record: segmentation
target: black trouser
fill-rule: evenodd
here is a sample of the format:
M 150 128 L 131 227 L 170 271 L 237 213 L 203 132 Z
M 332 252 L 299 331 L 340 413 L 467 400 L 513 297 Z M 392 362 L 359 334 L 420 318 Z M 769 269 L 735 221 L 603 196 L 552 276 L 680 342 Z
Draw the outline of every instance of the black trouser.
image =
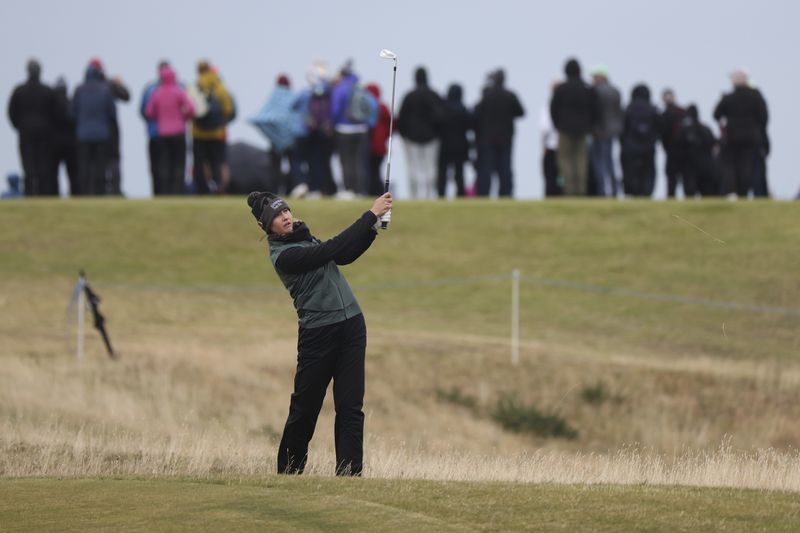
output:
M 366 329 L 363 314 L 354 317 L 336 324 L 314 328 L 300 328 L 298 336 L 298 363 L 288 417 L 279 447 L 277 467 L 278 474 L 302 474 L 306 464 L 308 449 L 329 383 L 332 378 L 335 410 L 336 475 L 360 475 L 363 468 L 363 435 L 364 421 L 363 406 L 365 371 Z
M 357 194 L 366 194 L 368 190 L 368 180 L 367 175 L 369 139 L 366 132 L 343 133 L 335 132 L 335 142 L 342 169 L 342 176 L 344 189 Z
M 489 196 L 491 190 L 492 180 L 495 173 L 497 174 L 499 182 L 499 187 L 498 196 L 503 197 L 508 197 L 512 196 L 513 190 L 513 176 L 511 163 L 512 155 L 512 146 L 510 143 L 506 144 L 490 144 L 486 143 L 479 146 L 480 156 L 480 162 L 476 186 L 476 192 L 478 196 Z
M 621 155 L 621 159 L 623 174 L 623 182 L 625 194 L 629 196 L 651 197 L 653 193 L 655 185 L 656 170 L 655 165 L 655 152 L 654 148 L 623 148 Z
M 438 196 L 442 198 L 446 197 L 447 189 L 447 184 L 449 180 L 450 168 L 453 168 L 453 178 L 456 185 L 456 197 L 465 197 L 464 172 L 464 167 L 466 160 L 451 156 L 448 152 L 446 147 L 442 146 L 439 152 L 438 167 L 437 190 Z
M 103 195 L 107 193 L 106 173 L 108 164 L 108 141 L 89 142 L 81 140 L 78 144 L 78 170 L 81 194 L 90 195 Z
M 76 143 L 74 141 L 56 140 L 53 145 L 52 157 L 53 173 L 57 184 L 61 162 L 65 164 L 70 190 L 70 196 L 77 196 L 81 194 L 80 185 L 78 180 Z
M 552 149 L 545 149 L 542 161 L 542 170 L 545 182 L 545 196 L 548 197 L 559 196 L 563 195 L 563 189 L 558 180 L 559 175 L 557 163 L 557 152 Z
M 331 159 L 333 151 L 333 141 L 332 137 L 319 131 L 311 131 L 307 139 L 307 154 L 309 170 L 309 187 L 310 191 L 318 191 L 326 195 L 334 195 L 337 191 L 337 187 L 333 177 L 331 165 Z
M 676 195 L 677 185 L 679 180 L 683 182 L 685 196 L 690 196 L 686 192 L 686 186 L 682 163 L 683 161 L 680 152 L 674 149 L 666 150 L 666 157 L 665 172 L 667 179 L 667 192 L 668 198 L 674 198 Z
M 197 194 L 207 194 L 210 192 L 218 192 L 222 185 L 222 167 L 226 160 L 226 150 L 225 141 L 221 140 L 208 140 L 194 139 L 193 144 L 193 156 L 194 178 Z
M 739 196 L 746 197 L 751 187 L 754 168 L 754 161 L 756 146 L 748 143 L 740 143 L 730 142 L 723 148 L 722 155 L 723 178 L 722 183 L 723 194 L 728 194 L 735 193 Z
M 52 143 L 46 134 L 38 135 L 20 135 L 19 142 L 19 150 L 23 168 L 25 193 L 26 196 L 59 195 L 57 175 L 53 172 L 52 163 Z
M 158 137 L 151 137 L 148 141 L 148 152 L 149 166 L 151 177 L 153 193 L 155 195 L 159 195 L 163 194 L 162 185 L 158 180 L 159 175 L 158 168 Z
M 186 144 L 185 135 L 182 133 L 177 135 L 167 136 L 162 136 L 157 138 L 157 179 L 159 194 L 167 194 L 174 195 L 183 194 L 184 190 L 186 158 Z

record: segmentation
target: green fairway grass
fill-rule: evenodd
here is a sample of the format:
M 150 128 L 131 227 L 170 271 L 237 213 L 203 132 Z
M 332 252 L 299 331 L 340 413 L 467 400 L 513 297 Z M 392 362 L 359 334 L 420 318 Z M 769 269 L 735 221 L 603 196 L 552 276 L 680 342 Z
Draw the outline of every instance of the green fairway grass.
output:
M 571 486 L 459 483 L 272 477 L 260 480 L 215 483 L 169 480 L 96 479 L 90 480 L 0 480 L 0 528 L 4 531 L 249 531 L 409 531 L 572 531 L 757 532 L 796 531 L 800 518 L 800 500 L 795 494 L 738 490 L 635 486 Z

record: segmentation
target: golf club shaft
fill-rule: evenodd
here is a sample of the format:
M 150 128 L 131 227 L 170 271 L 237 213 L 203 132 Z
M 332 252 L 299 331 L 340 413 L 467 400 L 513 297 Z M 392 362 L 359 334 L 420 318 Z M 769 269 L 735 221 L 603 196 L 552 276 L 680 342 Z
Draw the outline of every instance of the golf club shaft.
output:
M 384 193 L 389 192 L 390 186 L 391 159 L 392 155 L 393 122 L 394 116 L 395 89 L 397 65 L 396 59 L 394 59 L 391 99 L 390 118 L 389 143 Z M 391 211 L 385 215 L 381 217 L 381 229 L 388 229 L 389 221 L 391 217 Z

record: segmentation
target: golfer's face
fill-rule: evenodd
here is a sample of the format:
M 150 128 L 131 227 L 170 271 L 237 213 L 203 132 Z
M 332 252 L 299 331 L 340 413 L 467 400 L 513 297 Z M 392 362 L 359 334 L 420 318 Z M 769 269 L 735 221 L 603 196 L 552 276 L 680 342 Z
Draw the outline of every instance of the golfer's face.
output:
M 293 218 L 291 212 L 288 208 L 284 208 L 273 220 L 270 228 L 272 233 L 279 235 L 285 235 L 293 232 Z

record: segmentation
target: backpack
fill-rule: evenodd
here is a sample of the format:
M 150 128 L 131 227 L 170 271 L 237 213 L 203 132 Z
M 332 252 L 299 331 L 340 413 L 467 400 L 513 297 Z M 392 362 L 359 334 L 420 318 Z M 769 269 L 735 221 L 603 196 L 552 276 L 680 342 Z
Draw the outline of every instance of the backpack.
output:
M 217 129 L 224 126 L 226 122 L 221 102 L 213 89 L 207 92 L 201 92 L 200 95 L 205 99 L 207 112 L 196 118 L 195 122 L 199 128 L 208 130 Z
M 377 103 L 372 95 L 362 85 L 355 85 L 351 94 L 346 111 L 347 118 L 354 123 L 361 124 L 368 124 L 371 118 L 377 114 Z
M 319 92 L 313 91 L 309 99 L 308 110 L 306 116 L 306 125 L 310 131 L 317 131 L 321 130 L 329 132 L 331 128 L 331 124 L 330 95 L 328 91 Z

